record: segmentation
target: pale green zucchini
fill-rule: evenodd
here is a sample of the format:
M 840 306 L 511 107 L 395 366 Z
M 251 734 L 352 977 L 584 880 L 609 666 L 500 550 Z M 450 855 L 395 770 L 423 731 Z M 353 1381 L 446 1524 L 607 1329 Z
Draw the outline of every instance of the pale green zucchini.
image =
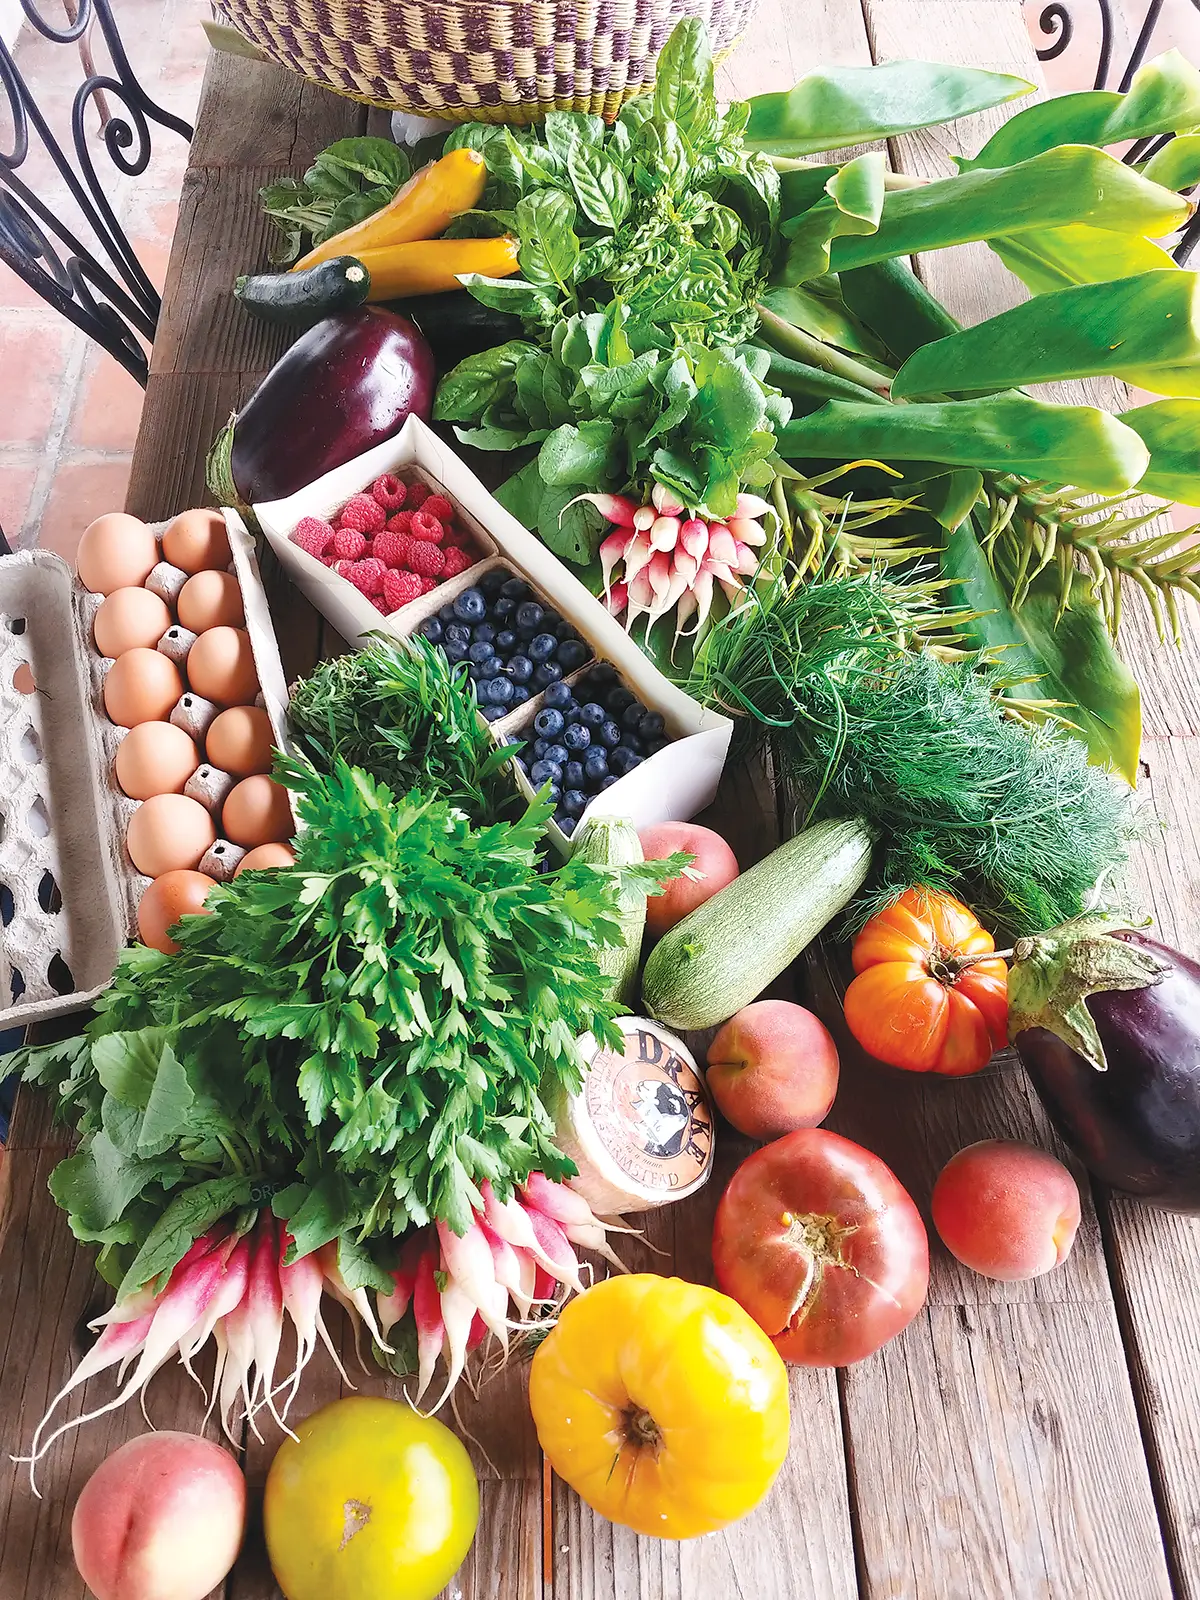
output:
M 646 893 L 640 885 L 626 882 L 620 890 L 620 920 L 624 934 L 623 945 L 599 949 L 595 958 L 601 971 L 613 979 L 613 997 L 622 1004 L 632 1006 L 636 993 L 636 983 L 646 918 Z M 588 820 L 576 835 L 572 855 L 591 865 L 619 867 L 643 862 L 645 858 L 637 833 L 631 822 L 624 819 L 601 817 Z

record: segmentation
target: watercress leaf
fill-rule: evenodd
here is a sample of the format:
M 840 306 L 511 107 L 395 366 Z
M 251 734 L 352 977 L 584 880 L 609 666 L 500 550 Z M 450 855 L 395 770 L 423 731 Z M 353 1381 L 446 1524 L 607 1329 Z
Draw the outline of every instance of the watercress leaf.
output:
M 601 227 L 612 230 L 619 228 L 629 211 L 631 201 L 627 182 L 621 169 L 598 148 L 577 142 L 569 150 L 566 158 L 568 171 L 579 206 L 588 218 Z
M 491 425 L 485 425 L 467 429 L 456 427 L 455 432 L 460 441 L 480 450 L 491 451 L 507 451 L 544 440 L 548 429 L 509 429 Z
M 434 421 L 470 421 L 480 416 L 485 409 L 508 392 L 516 367 L 537 347 L 525 341 L 514 340 L 467 357 L 444 377 L 438 387 L 434 410 Z
M 655 71 L 654 110 L 658 121 L 673 121 L 691 144 L 697 145 L 711 138 L 717 122 L 713 67 L 707 28 L 699 18 L 688 17 L 676 25 L 658 58 Z
M 516 207 L 516 222 L 520 239 L 519 260 L 522 271 L 531 282 L 545 285 L 556 284 L 564 294 L 569 294 L 581 246 L 574 230 L 575 208 L 569 197 L 551 188 L 523 197 Z
M 598 483 L 611 475 L 610 455 L 616 438 L 616 429 L 612 422 L 604 420 L 583 421 L 579 426 L 563 425 L 550 434 L 541 445 L 538 458 L 539 471 L 545 483 L 553 487 Z
M 690 505 L 699 505 L 703 499 L 704 481 L 692 460 L 677 450 L 661 446 L 653 455 L 651 464 L 656 479 L 674 490 Z
M 126 1274 L 118 1292 L 118 1298 L 123 1299 L 154 1279 L 172 1271 L 196 1239 L 233 1209 L 250 1202 L 251 1181 L 247 1176 L 235 1175 L 212 1179 L 192 1186 L 175 1195 L 150 1232 Z
M 556 352 L 564 366 L 574 372 L 581 372 L 586 365 L 597 360 L 607 334 L 607 323 L 604 313 L 596 312 L 575 316 L 567 320 L 560 348 Z

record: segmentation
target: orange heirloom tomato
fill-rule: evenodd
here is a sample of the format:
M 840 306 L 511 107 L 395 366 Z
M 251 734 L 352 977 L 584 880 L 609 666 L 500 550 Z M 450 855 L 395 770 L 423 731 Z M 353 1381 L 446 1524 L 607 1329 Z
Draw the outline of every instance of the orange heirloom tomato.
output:
M 856 976 L 845 993 L 845 1020 L 856 1040 L 878 1060 L 906 1070 L 958 1076 L 978 1072 L 1007 1041 L 1007 969 L 1004 959 L 992 956 L 994 940 L 966 907 L 947 894 L 920 886 L 907 889 L 897 902 L 871 919 L 857 937 L 851 955 Z
M 554 1470 L 597 1512 L 642 1534 L 682 1540 L 719 1529 L 750 1511 L 762 1499 L 787 1455 L 789 1432 L 788 1384 L 784 1363 L 766 1335 L 737 1303 L 715 1290 L 678 1279 L 639 1274 L 605 1279 L 565 1306 L 556 1326 L 534 1354 L 530 1380 L 530 1401 L 539 1441 Z

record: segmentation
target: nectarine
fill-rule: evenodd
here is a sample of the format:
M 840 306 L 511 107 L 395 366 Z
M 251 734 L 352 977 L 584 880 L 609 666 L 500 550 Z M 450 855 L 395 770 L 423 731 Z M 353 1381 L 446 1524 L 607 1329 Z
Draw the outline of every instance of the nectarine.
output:
M 1004 1282 L 1035 1278 L 1062 1263 L 1070 1252 L 1081 1218 L 1080 1196 L 1074 1179 L 1065 1166 L 1049 1153 L 1015 1141 L 990 1140 L 976 1143 L 958 1152 L 943 1168 L 932 1193 L 932 1218 L 943 1243 L 958 1260 L 982 1275 Z
M 798 1129 L 818 1126 L 828 1114 L 838 1089 L 839 1061 L 836 1046 L 827 1029 L 814 1014 L 791 1002 L 767 999 L 746 1006 L 720 1028 L 708 1050 L 706 1083 L 720 1111 L 737 1130 L 758 1141 L 771 1141 Z
M 719 834 L 698 824 L 683 822 L 668 822 L 639 830 L 639 838 L 646 862 L 665 858 L 676 852 L 689 852 L 695 859 L 681 874 L 668 881 L 662 894 L 647 897 L 647 930 L 651 937 L 658 938 L 739 876 L 739 866 L 733 850 Z

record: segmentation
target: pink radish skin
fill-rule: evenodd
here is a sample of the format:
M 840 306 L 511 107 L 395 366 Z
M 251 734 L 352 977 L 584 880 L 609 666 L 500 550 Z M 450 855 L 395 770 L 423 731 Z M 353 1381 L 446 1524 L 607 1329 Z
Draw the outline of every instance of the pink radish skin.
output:
M 440 1220 L 436 1224 L 444 1268 L 467 1295 L 491 1331 L 507 1351 L 507 1315 L 508 1293 L 496 1279 L 492 1252 L 478 1224 L 472 1222 L 461 1237 Z
M 343 1381 L 351 1388 L 355 1387 L 350 1380 L 322 1317 L 321 1308 L 324 1279 L 316 1253 L 311 1253 L 289 1264 L 281 1260 L 292 1242 L 285 1229 L 281 1235 L 279 1274 L 284 1308 L 295 1326 L 297 1335 L 297 1364 L 290 1380 L 292 1387 L 283 1411 L 285 1416 L 295 1398 L 304 1369 L 314 1354 L 318 1337 L 328 1351 Z
M 638 508 L 634 501 L 627 496 L 597 493 L 579 495 L 569 502 L 560 515 L 560 519 L 570 507 L 582 501 L 590 503 L 598 509 L 605 520 L 620 527 L 630 529 L 634 528 L 634 518 Z
M 661 483 L 656 482 L 653 486 L 651 493 L 651 502 L 657 511 L 662 515 L 679 517 L 685 510 L 684 505 L 674 490 Z
M 393 1275 L 395 1287 L 390 1295 L 377 1297 L 377 1308 L 382 1331 L 386 1337 L 394 1325 L 402 1319 L 412 1300 L 420 1254 L 428 1236 L 423 1232 L 407 1236 L 402 1248 L 400 1263 Z
M 444 1343 L 445 1333 L 441 1310 L 440 1297 L 436 1280 L 436 1258 L 433 1249 L 427 1249 L 421 1256 L 414 1285 L 413 1310 L 417 1336 L 418 1362 L 418 1384 L 416 1400 L 420 1401 L 431 1380 Z
M 278 1248 L 273 1220 L 268 1211 L 260 1214 L 246 1295 L 246 1301 L 253 1344 L 255 1379 L 251 1394 L 251 1404 L 256 1410 L 265 1405 L 278 1425 L 290 1434 L 274 1403 L 274 1376 L 282 1337 L 283 1315 L 282 1291 L 278 1271 Z
M 248 1238 L 241 1238 L 233 1245 L 226 1262 L 224 1275 L 217 1287 L 202 1319 L 180 1345 L 179 1352 L 182 1363 L 191 1376 L 195 1377 L 191 1362 L 209 1340 L 218 1321 L 238 1305 L 246 1292 L 250 1266 L 250 1246 Z
M 464 1370 L 471 1332 L 477 1315 L 476 1309 L 470 1294 L 451 1276 L 447 1275 L 445 1286 L 440 1293 L 440 1315 L 444 1333 L 446 1381 L 440 1397 L 430 1406 L 430 1412 L 436 1412 L 448 1399 Z
M 485 1203 L 485 1219 L 492 1230 L 516 1249 L 527 1251 L 543 1269 L 552 1273 L 554 1263 L 541 1247 L 527 1211 L 514 1196 L 503 1202 L 496 1196 L 489 1181 L 485 1180 L 481 1187 Z
M 577 1293 L 584 1293 L 584 1286 L 579 1275 L 579 1266 L 566 1235 L 558 1223 L 537 1210 L 530 1210 L 526 1213 L 537 1238 L 542 1255 L 549 1261 L 549 1270 L 558 1281 L 566 1284 Z
M 771 508 L 768 502 L 760 496 L 744 492 L 737 495 L 736 506 L 736 517 L 740 519 L 748 519 L 757 520 L 766 514 Z
M 482 1218 L 477 1225 L 487 1242 L 492 1255 L 493 1272 L 497 1283 L 505 1290 L 515 1303 L 522 1318 L 528 1315 L 529 1306 L 527 1302 L 523 1303 L 523 1290 L 521 1264 L 515 1249 L 492 1230 Z

